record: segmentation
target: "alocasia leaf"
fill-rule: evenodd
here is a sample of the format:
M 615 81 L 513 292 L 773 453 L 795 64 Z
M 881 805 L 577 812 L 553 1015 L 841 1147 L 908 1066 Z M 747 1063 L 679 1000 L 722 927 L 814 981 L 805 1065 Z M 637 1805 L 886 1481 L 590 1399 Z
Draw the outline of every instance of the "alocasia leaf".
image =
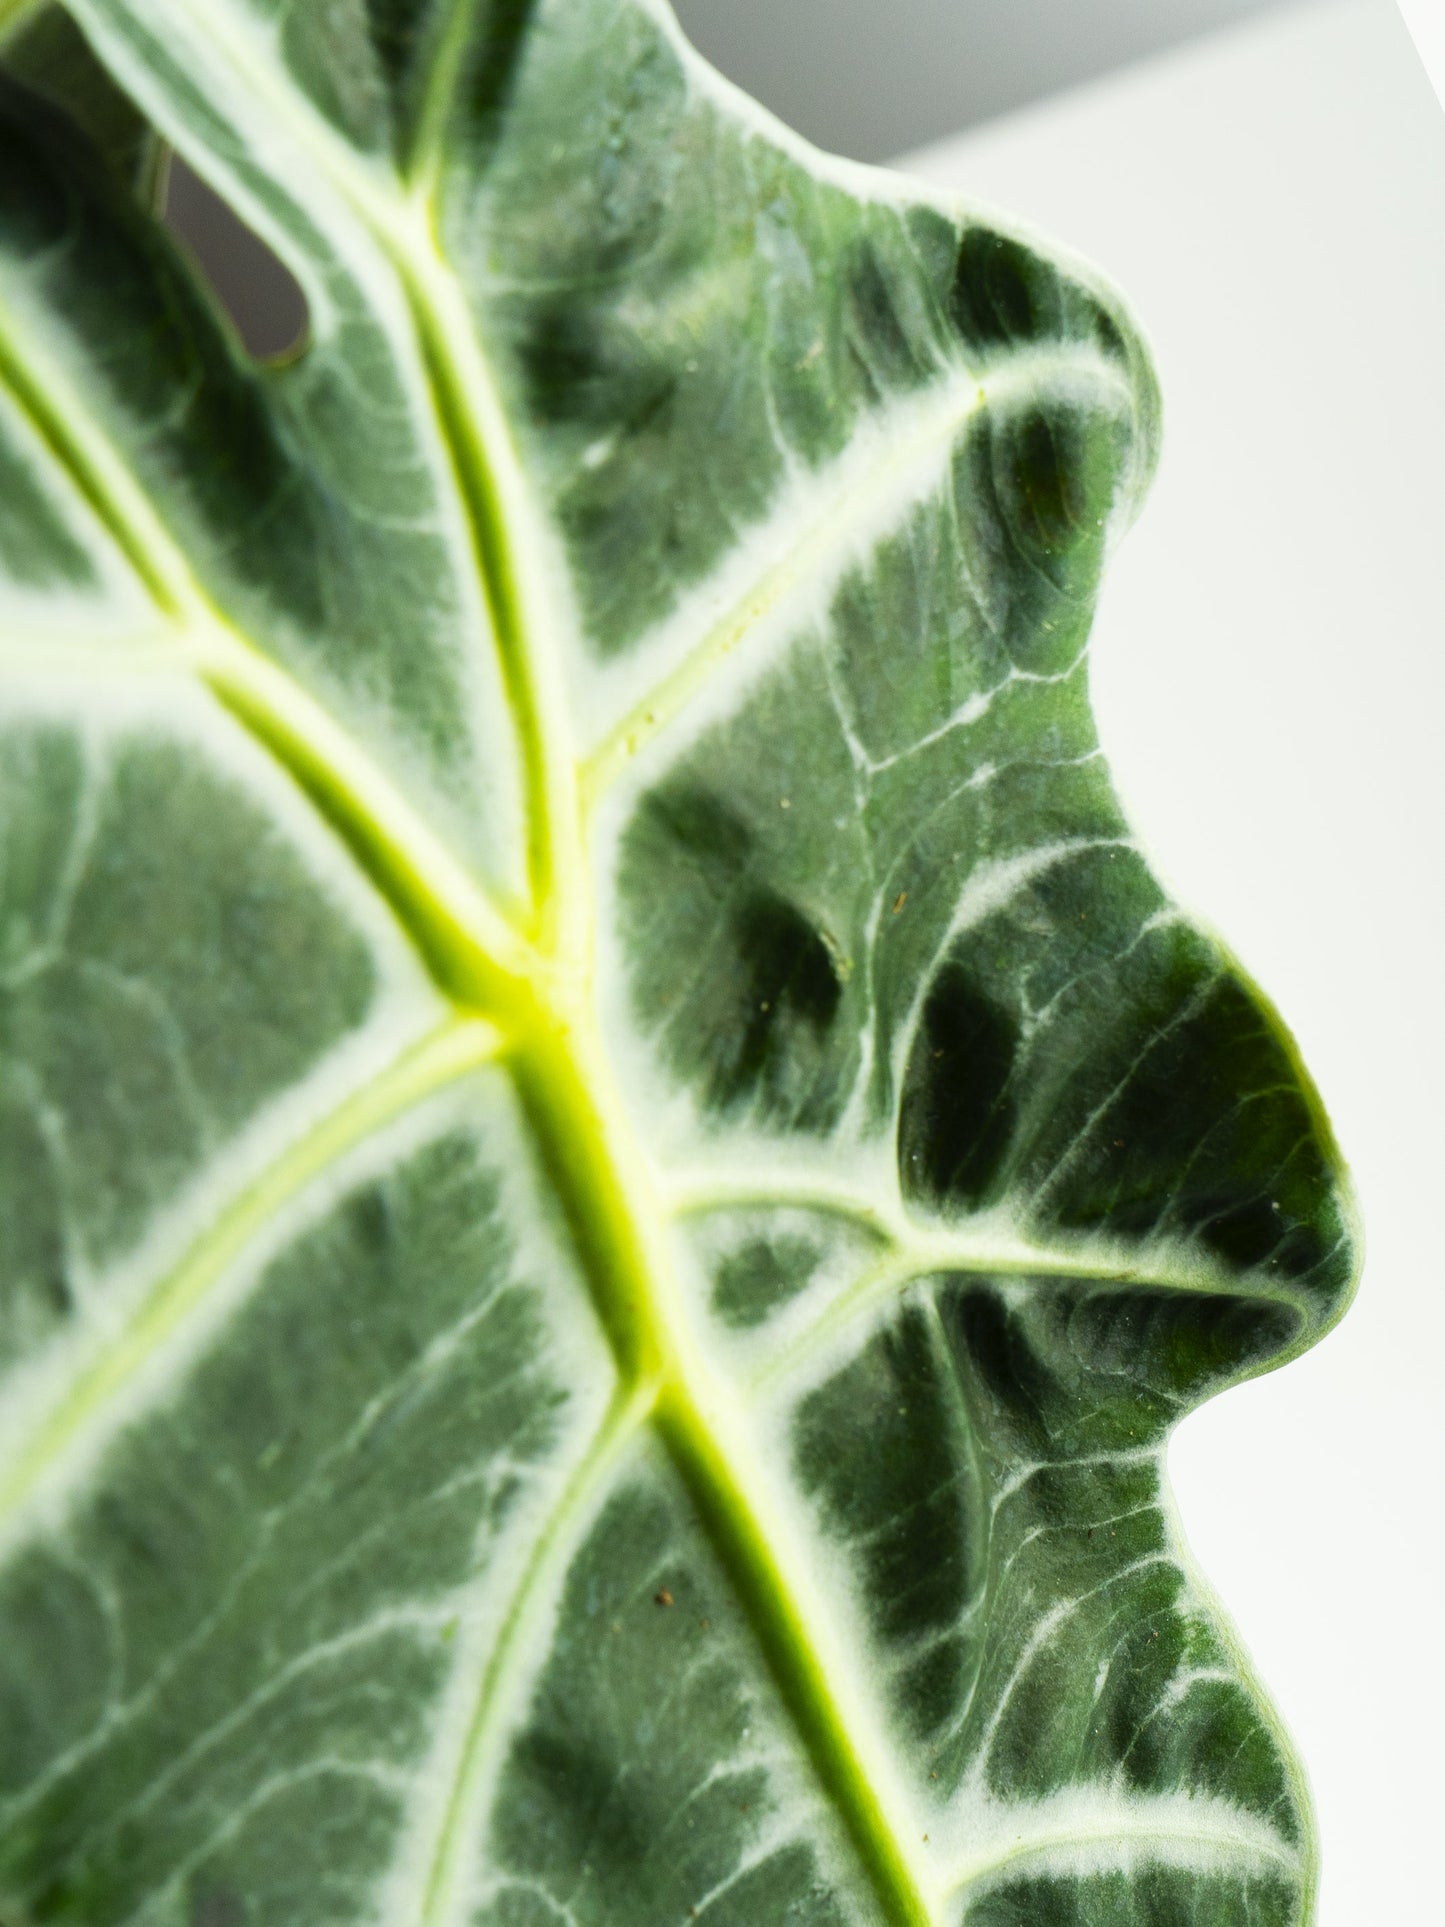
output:
M 1231 959 L 1150 877 L 1110 787 L 1087 704 L 1084 646 L 1102 562 L 1148 479 L 1157 431 L 1153 375 L 1127 313 L 1092 275 L 958 205 L 807 151 L 694 58 L 659 0 L 76 0 L 41 95 L 7 81 L 0 127 L 0 1369 L 0 1915 L 9 1927 L 772 1927 L 1293 1927 L 1311 1913 L 1315 1845 L 1298 1767 L 1182 1543 L 1163 1473 L 1169 1428 L 1205 1396 L 1302 1350 L 1337 1316 L 1351 1287 L 1350 1211 L 1328 1126 L 1279 1022 Z M 270 241 L 307 293 L 308 342 L 282 365 L 253 366 L 145 203 L 130 104 Z

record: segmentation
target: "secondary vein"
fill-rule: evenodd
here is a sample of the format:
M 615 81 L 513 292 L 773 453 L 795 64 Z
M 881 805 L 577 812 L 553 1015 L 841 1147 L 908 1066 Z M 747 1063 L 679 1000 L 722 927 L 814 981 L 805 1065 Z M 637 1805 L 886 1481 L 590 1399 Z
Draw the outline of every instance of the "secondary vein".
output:
M 519 1576 L 496 1639 L 487 1651 L 470 1656 L 475 1674 L 469 1713 L 458 1754 L 446 1767 L 447 1788 L 431 1848 L 425 1859 L 418 1927 L 439 1927 L 466 1907 L 463 1885 L 466 1853 L 480 1830 L 476 1823 L 496 1774 L 518 1694 L 528 1677 L 528 1652 L 548 1627 L 546 1604 L 559 1591 L 597 1499 L 626 1446 L 651 1414 L 652 1393 L 622 1386 L 614 1396 L 598 1432 L 573 1471 Z
M 985 401 L 982 387 L 970 376 L 944 383 L 942 390 L 906 404 L 896 432 L 879 432 L 873 460 L 865 462 L 854 455 L 832 488 L 814 481 L 806 491 L 798 528 L 673 667 L 615 724 L 587 759 L 582 777 L 584 806 L 592 806 L 633 758 L 687 708 L 728 659 L 803 583 L 811 581 L 828 557 L 846 557 L 858 541 L 860 528 L 889 496 L 916 494 L 935 473 L 965 423 Z
M 309 1129 L 227 1204 L 181 1259 L 142 1295 L 118 1330 L 107 1328 L 92 1346 L 88 1357 L 61 1359 L 65 1371 L 56 1396 L 46 1400 L 43 1380 L 33 1403 L 16 1395 L 26 1419 L 24 1445 L 8 1456 L 0 1488 L 0 1538 L 7 1537 L 68 1456 L 72 1456 L 162 1346 L 204 1307 L 217 1286 L 281 1209 L 357 1144 L 449 1083 L 496 1058 L 502 1039 L 489 1023 L 465 1020 L 452 1022 L 411 1048 Z
M 1061 1858 L 1113 1868 L 1132 1859 L 1165 1863 L 1208 1861 L 1211 1867 L 1261 1861 L 1278 1866 L 1290 1876 L 1299 1876 L 1300 1850 L 1257 1825 L 1249 1831 L 1228 1831 L 1224 1825 L 1207 1826 L 1202 1819 L 1186 1825 L 1172 1812 L 1167 1822 L 1150 1813 L 1150 1802 L 1141 1796 L 1134 1811 L 1123 1800 L 1103 1821 L 1092 1826 L 1075 1825 L 1029 1834 L 1027 1809 L 1016 1809 L 1007 1817 L 1015 1837 L 970 1860 L 948 1880 L 948 1898 L 957 1899 L 972 1890 L 989 1886 L 1031 1863 Z
M 410 303 L 442 439 L 474 545 L 478 580 L 492 623 L 520 746 L 530 804 L 528 857 L 536 910 L 532 939 L 545 953 L 577 960 L 583 941 L 580 919 L 567 913 L 578 903 L 582 858 L 576 766 L 570 743 L 566 695 L 555 643 L 557 616 L 542 585 L 546 562 L 503 409 L 460 285 L 434 243 L 434 209 L 424 203 L 414 220 L 425 223 L 426 242 L 386 241 Z
M 1086 381 L 1123 410 L 1132 398 L 1114 370 L 1094 349 L 1038 349 L 1014 358 L 1003 371 L 958 372 L 871 422 L 840 462 L 799 484 L 795 507 L 778 509 L 757 533 L 764 536 L 772 520 L 792 521 L 784 539 L 763 558 L 755 574 L 730 596 L 723 611 L 703 623 L 701 636 L 608 731 L 586 759 L 581 776 L 583 810 L 592 808 L 636 756 L 693 704 L 728 659 L 805 586 L 814 589 L 844 568 L 877 524 L 896 525 L 939 477 L 968 422 L 993 406 L 1009 406 L 1039 389 L 1049 377 Z

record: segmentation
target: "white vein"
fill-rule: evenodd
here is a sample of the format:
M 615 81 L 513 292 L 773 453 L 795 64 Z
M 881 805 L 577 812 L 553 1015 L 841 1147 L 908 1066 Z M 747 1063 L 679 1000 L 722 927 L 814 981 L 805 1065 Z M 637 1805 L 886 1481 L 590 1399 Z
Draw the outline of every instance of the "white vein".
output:
M 1232 1802 L 1206 1793 L 1146 1793 L 1115 1784 L 1070 1787 L 1036 1802 L 999 1798 L 975 1783 L 957 1805 L 957 1825 L 948 1827 L 948 1858 L 942 1870 L 944 1890 L 956 1897 L 974 1894 L 1021 1870 L 1075 1877 L 1114 1871 L 1133 1872 L 1146 1865 L 1174 1866 L 1201 1872 L 1247 1872 L 1266 1865 L 1296 1877 L 1300 1869 L 1300 1851 L 1258 1815 Z

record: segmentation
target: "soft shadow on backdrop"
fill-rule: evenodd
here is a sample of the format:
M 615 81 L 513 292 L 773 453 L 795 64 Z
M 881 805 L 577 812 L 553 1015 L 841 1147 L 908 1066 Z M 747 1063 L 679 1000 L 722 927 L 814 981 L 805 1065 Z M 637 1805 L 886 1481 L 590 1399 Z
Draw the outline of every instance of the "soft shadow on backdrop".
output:
M 725 73 L 816 143 L 859 159 L 879 161 L 1191 38 L 1274 9 L 1282 0 L 887 0 L 674 0 L 675 11 L 694 44 Z
M 881 161 L 1217 28 L 1277 9 L 1290 0 L 887 0 L 674 0 L 675 11 L 693 43 L 727 75 L 817 144 L 862 160 Z M 254 353 L 277 354 L 294 343 L 304 324 L 304 307 L 293 284 L 184 166 L 176 166 L 170 185 L 169 217 L 197 253 Z M 1319 4 L 1319 0 L 1291 0 L 1295 7 Z

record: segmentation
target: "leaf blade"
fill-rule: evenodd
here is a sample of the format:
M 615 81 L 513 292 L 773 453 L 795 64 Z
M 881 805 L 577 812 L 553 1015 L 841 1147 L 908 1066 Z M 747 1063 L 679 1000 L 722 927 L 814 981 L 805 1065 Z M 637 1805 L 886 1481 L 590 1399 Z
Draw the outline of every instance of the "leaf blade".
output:
M 1082 655 L 1104 552 L 1152 466 L 1158 408 L 1146 356 L 1112 295 L 1003 230 L 807 152 L 707 74 L 657 6 L 396 7 L 277 16 L 260 4 L 84 5 L 97 44 L 169 133 L 276 237 L 322 307 L 308 375 L 288 393 L 237 366 L 136 217 L 87 189 L 210 358 L 207 385 L 268 426 L 268 512 L 318 462 L 399 627 L 296 625 L 246 588 L 186 492 L 215 450 L 186 437 L 177 485 L 85 345 L 63 349 L 102 417 L 78 496 L 131 502 L 118 521 L 136 560 L 204 580 L 201 644 L 182 654 L 279 766 L 272 807 L 320 848 L 390 945 L 425 965 L 450 1038 L 370 1078 L 275 1167 L 383 1290 L 348 1324 L 334 1292 L 316 1413 L 281 1351 L 243 1380 L 246 1318 L 279 1320 L 300 1357 L 324 1344 L 263 1252 L 279 1190 L 242 1191 L 217 1252 L 251 1282 L 149 1411 L 116 1415 L 114 1462 L 152 1464 L 125 1501 L 142 1523 L 168 1489 L 147 1453 L 200 1382 L 241 1384 L 298 1437 L 358 1373 L 408 1439 L 397 1319 L 442 1346 L 414 1389 L 456 1452 L 452 1485 L 409 1446 L 360 1566 L 300 1490 L 279 1505 L 293 1563 L 274 1583 L 264 1653 L 226 1622 L 234 1691 L 171 1714 L 195 1787 L 163 1767 L 127 1802 L 106 1759 L 145 1779 L 158 1741 L 115 1728 L 115 1685 L 77 1668 L 65 1797 L 0 1819 L 3 1883 L 37 1917 L 180 1924 L 287 1908 L 321 1922 L 395 1910 L 442 1922 L 801 1917 L 821 1921 L 1164 1920 L 1181 1907 L 1265 1927 L 1307 1917 L 1313 1843 L 1297 1769 L 1184 1553 L 1162 1484 L 1163 1437 L 1189 1403 L 1301 1349 L 1344 1308 L 1350 1212 L 1322 1111 L 1273 1015 L 1217 943 L 1188 928 L 1139 861 L 1097 755 Z M 439 643 L 486 660 L 510 805 L 463 777 L 467 831 L 399 749 L 400 686 L 368 717 L 354 681 Z M 144 1579 L 81 1477 L 46 1525 L 49 1579 L 11 1604 L 11 1625 L 89 1624 L 97 1651 L 144 1601 L 152 1647 L 189 1583 L 166 1561 Z M 471 1157 L 427 1135 L 448 1103 L 507 1151 L 459 1267 L 395 1253 L 416 1158 Z M 450 1373 L 446 1318 L 532 1302 L 534 1415 L 509 1406 L 506 1329 L 473 1355 L 511 1415 L 485 1444 L 480 1405 Z M 316 1563 L 392 1601 L 376 1623 L 285 1621 Z M 395 402 L 401 442 L 308 412 L 328 381 L 369 372 Z M 542 1438 L 526 1520 L 509 1538 L 472 1500 L 526 1438 Z M 442 574 L 422 599 L 407 529 L 386 525 L 401 445 Z M 26 389 L 60 453 L 83 415 L 39 362 Z M 469 1558 L 465 1635 L 447 1634 L 451 1582 Z M 240 1517 L 216 1493 L 175 1538 Z M 86 1520 L 92 1572 L 54 1557 Z M 212 1548 L 219 1582 L 251 1570 L 244 1552 Z M 181 1460 L 214 1482 L 199 1422 Z M 540 1270 L 504 1285 L 519 1236 Z M 347 648 L 339 682 L 307 649 Z

